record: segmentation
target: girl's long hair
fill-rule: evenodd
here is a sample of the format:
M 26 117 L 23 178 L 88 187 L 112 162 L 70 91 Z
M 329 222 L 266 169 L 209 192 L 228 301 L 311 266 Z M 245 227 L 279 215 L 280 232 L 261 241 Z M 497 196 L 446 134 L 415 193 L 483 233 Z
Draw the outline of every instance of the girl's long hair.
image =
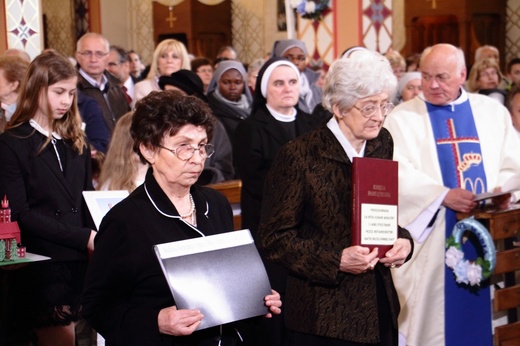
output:
M 98 188 L 110 190 L 127 190 L 131 192 L 136 188 L 135 179 L 138 169 L 138 161 L 139 159 L 133 149 L 133 140 L 130 133 L 133 112 L 129 112 L 124 115 L 117 121 L 112 137 L 110 146 L 107 153 L 103 164 L 98 182 Z
M 73 149 L 79 153 L 86 149 L 86 142 L 84 133 L 82 129 L 82 122 L 78 108 L 76 95 L 74 96 L 72 104 L 69 110 L 65 113 L 61 119 L 53 119 L 52 110 L 48 101 L 48 87 L 61 81 L 73 78 L 78 76 L 77 71 L 68 58 L 52 49 L 48 49 L 43 52 L 32 61 L 21 84 L 16 110 L 11 119 L 8 123 L 6 129 L 17 127 L 23 123 L 27 122 L 35 116 L 41 103 L 47 107 L 46 113 L 49 125 L 50 132 L 56 132 L 64 139 L 72 141 Z M 52 136 L 49 135 L 45 142 L 41 145 L 40 152 L 50 143 Z

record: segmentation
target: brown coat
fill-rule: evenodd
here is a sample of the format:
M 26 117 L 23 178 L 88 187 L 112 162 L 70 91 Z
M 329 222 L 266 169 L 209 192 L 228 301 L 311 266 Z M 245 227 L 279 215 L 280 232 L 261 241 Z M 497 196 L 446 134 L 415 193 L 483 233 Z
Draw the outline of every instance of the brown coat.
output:
M 376 270 L 357 275 L 338 271 L 342 250 L 351 244 L 352 189 L 351 182 L 351 163 L 339 142 L 327 127 L 323 127 L 299 138 L 280 149 L 266 181 L 260 227 L 258 232 L 259 246 L 269 259 L 281 264 L 290 271 L 284 305 L 286 325 L 289 329 L 304 333 L 363 343 L 375 343 L 379 341 L 379 331 L 375 271 L 381 275 L 387 294 L 395 328 L 400 307 L 389 269 L 381 264 L 376 265 Z M 383 128 L 378 136 L 366 144 L 365 157 L 393 159 L 393 141 L 388 131 Z M 409 232 L 400 228 L 398 237 L 411 239 Z

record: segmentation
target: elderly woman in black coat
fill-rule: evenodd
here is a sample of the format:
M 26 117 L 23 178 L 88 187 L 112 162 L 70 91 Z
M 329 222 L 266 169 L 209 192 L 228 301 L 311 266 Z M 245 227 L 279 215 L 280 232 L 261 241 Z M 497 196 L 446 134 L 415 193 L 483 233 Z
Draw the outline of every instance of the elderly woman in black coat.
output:
M 84 312 L 87 320 L 107 341 L 107 345 L 187 345 L 191 346 L 208 345 L 235 345 L 241 338 L 240 329 L 235 323 L 196 331 L 205 316 L 197 309 L 178 309 L 153 249 L 153 245 L 212 235 L 233 230 L 233 221 L 231 208 L 225 197 L 215 190 L 195 185 L 203 168 L 205 160 L 214 153 L 213 145 L 209 144 L 214 129 L 214 119 L 207 105 L 196 97 L 183 95 L 175 91 L 151 92 L 137 103 L 131 126 L 131 134 L 134 141 L 134 151 L 151 166 L 142 185 L 135 189 L 130 196 L 113 207 L 104 218 L 95 241 L 96 248 L 89 264 L 84 295 Z M 266 312 L 279 314 L 281 303 L 279 293 L 274 293 L 265 297 Z
M 259 245 L 268 259 L 280 264 L 289 271 L 284 303 L 285 323 L 290 332 L 288 345 L 321 346 L 398 345 L 397 318 L 400 309 L 397 295 L 392 281 L 391 270 L 397 270 L 411 256 L 412 240 L 406 229 L 398 228 L 398 239 L 383 257 L 375 247 L 372 251 L 367 247 L 352 244 L 352 158 L 357 157 L 368 157 L 392 160 L 393 142 L 388 131 L 382 127 L 385 116 L 394 108 L 390 101 L 397 83 L 387 60 L 376 52 L 360 51 L 354 58 L 336 60 L 329 69 L 324 90 L 324 105 L 333 115 L 331 119 L 316 130 L 301 136 L 279 150 L 266 180 L 261 220 L 258 232 Z

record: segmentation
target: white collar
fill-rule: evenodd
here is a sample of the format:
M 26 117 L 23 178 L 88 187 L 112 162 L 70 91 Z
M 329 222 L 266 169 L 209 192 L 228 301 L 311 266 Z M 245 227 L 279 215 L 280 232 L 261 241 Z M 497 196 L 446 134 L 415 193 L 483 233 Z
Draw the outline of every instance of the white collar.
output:
M 272 116 L 277 120 L 281 122 L 291 122 L 295 121 L 297 113 L 296 109 L 293 106 L 292 110 L 292 113 L 288 115 L 285 115 L 281 113 L 274 110 L 273 108 L 266 104 L 266 107 Z
M 30 125 L 39 132 L 47 137 L 49 137 L 49 132 L 41 127 L 42 126 L 35 121 L 37 120 L 31 119 L 30 118 L 29 123 Z M 62 138 L 58 133 L 54 132 L 52 132 L 52 137 L 56 138 L 61 140 Z
M 80 67 L 79 72 L 91 85 L 92 85 L 98 88 L 102 91 L 104 90 L 106 85 L 108 81 L 108 79 L 103 72 L 103 75 L 102 73 L 101 83 L 99 83 L 89 75 L 81 68 Z
M 366 140 L 364 143 L 359 153 L 355 149 L 345 136 L 341 130 L 335 116 L 331 116 L 333 117 L 327 122 L 327 126 L 331 131 L 337 139 L 343 148 L 352 163 L 353 157 L 363 157 L 364 155 L 366 144 Z
M 440 105 L 443 106 L 451 106 L 452 110 L 453 110 L 456 105 L 459 105 L 467 101 L 468 99 L 468 95 L 464 88 L 460 88 L 460 95 L 454 100 L 444 105 Z M 427 103 L 428 103 L 432 104 L 426 100 L 422 91 L 418 96 L 420 99 Z

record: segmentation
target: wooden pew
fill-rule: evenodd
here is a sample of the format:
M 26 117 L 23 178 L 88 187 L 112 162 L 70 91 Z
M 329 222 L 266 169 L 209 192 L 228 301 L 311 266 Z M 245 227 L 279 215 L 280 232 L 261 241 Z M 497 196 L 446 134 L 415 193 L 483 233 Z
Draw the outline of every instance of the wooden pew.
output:
M 520 282 L 517 282 L 515 277 L 520 268 L 520 247 L 516 247 L 512 246 L 512 238 L 520 236 L 520 205 L 516 204 L 510 209 L 503 211 L 477 211 L 472 215 L 487 228 L 495 242 L 497 253 L 497 261 L 494 275 L 499 275 L 504 278 L 505 287 L 495 290 L 493 300 L 493 312 L 507 311 L 508 319 L 508 324 L 496 327 L 494 330 L 494 346 L 516 346 L 520 345 L 520 323 L 518 320 L 518 309 L 520 306 Z M 468 218 L 468 214 L 458 214 L 458 219 Z
M 219 191 L 227 198 L 232 207 L 234 216 L 234 226 L 235 230 L 241 229 L 241 215 L 240 206 L 241 190 L 242 184 L 241 180 L 229 180 L 231 181 L 220 182 L 222 183 L 210 184 L 206 186 Z

